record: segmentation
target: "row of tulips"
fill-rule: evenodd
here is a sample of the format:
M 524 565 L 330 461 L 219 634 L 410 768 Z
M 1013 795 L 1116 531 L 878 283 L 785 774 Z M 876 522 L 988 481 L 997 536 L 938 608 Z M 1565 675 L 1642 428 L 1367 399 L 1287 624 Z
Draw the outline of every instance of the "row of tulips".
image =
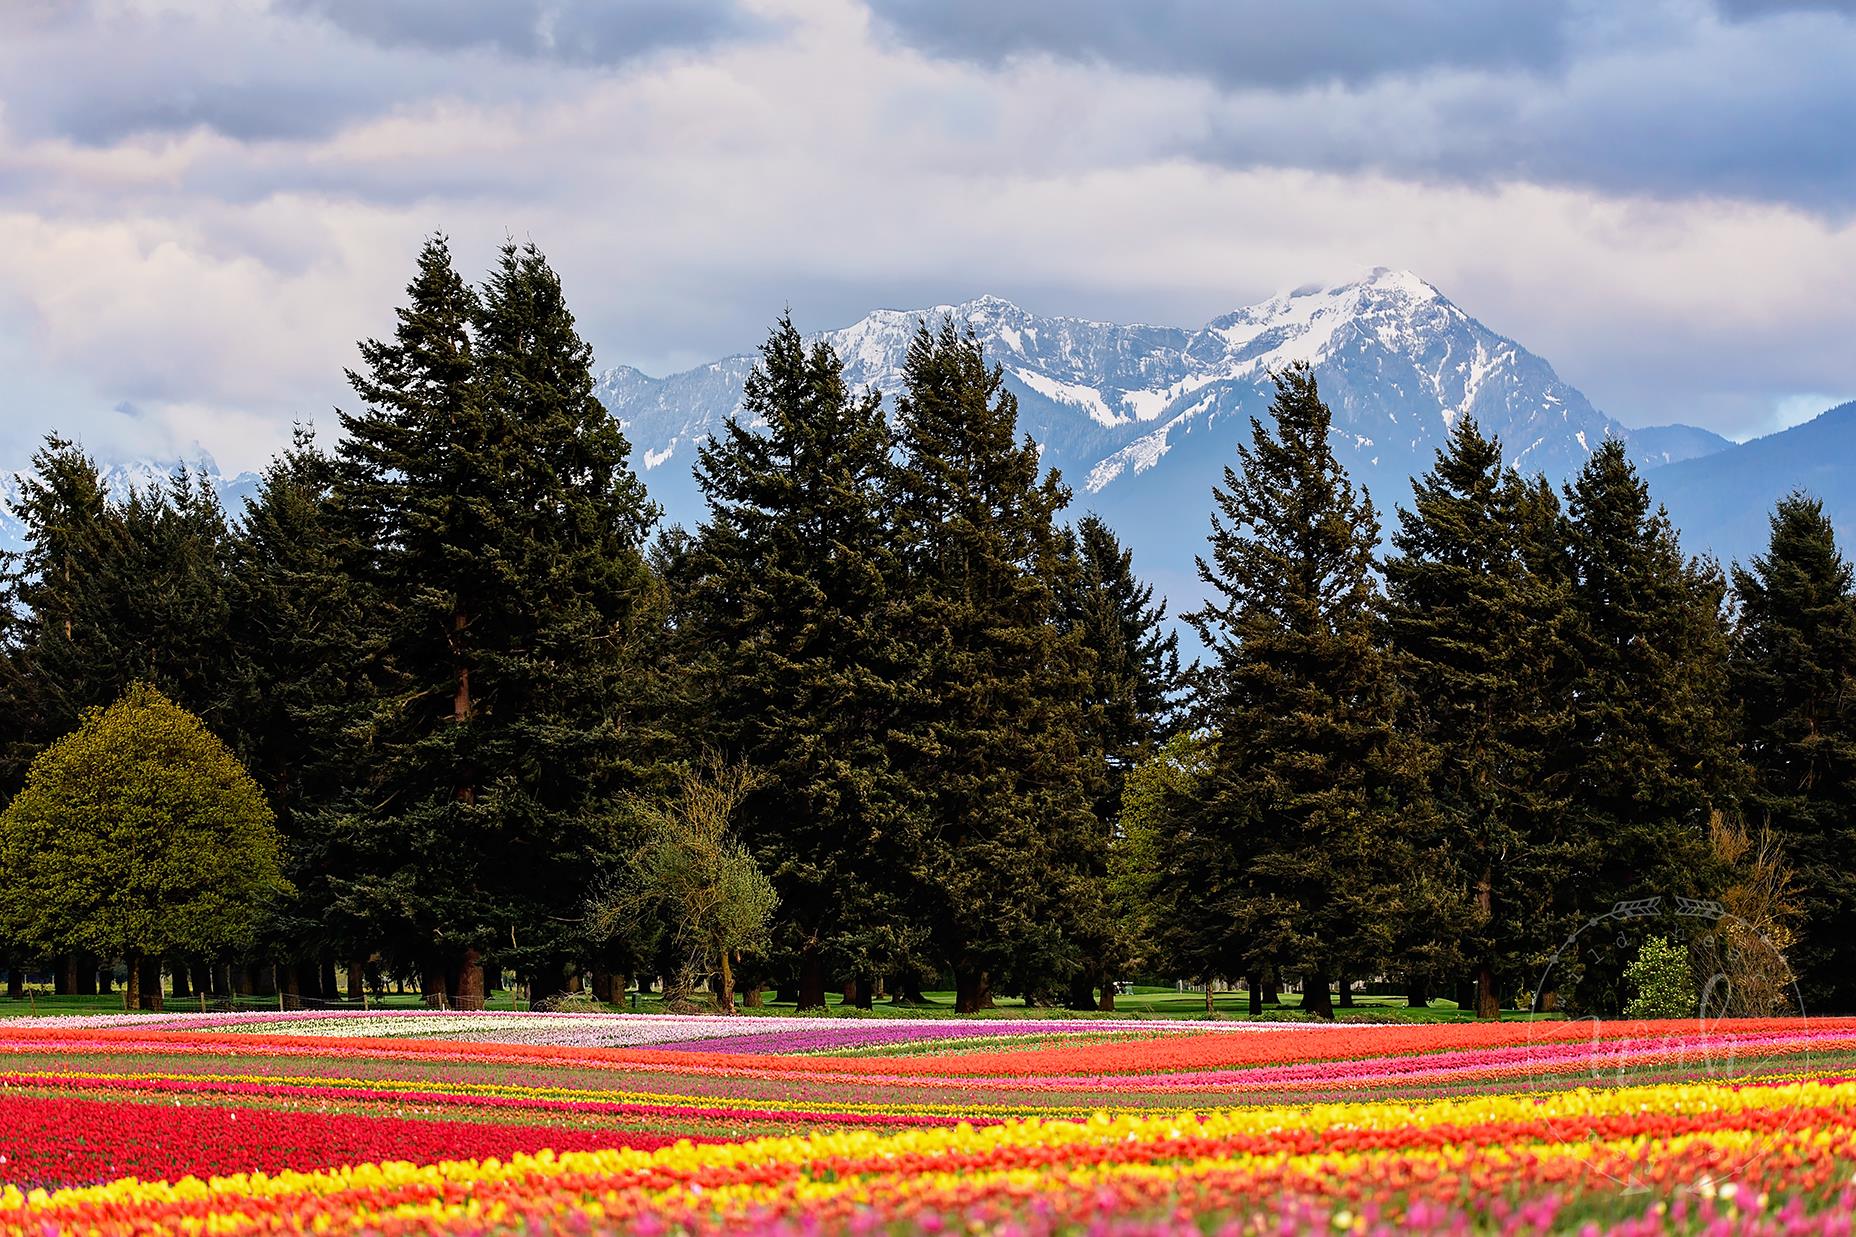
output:
M 1766 1086 L 1668 1085 L 1412 1103 L 1386 1101 L 1229 1109 L 1198 1116 L 1098 1116 L 1085 1121 L 1028 1121 L 880 1134 L 861 1130 L 721 1144 L 552 1152 L 433 1164 L 391 1163 L 165 1182 L 128 1181 L 55 1191 L 0 1190 L 0 1233 L 478 1232 L 564 1230 L 717 1233 L 1013 1226 L 1025 1231 L 1259 1230 L 1538 1231 L 1583 1223 L 1779 1232 L 1848 1231 L 1852 1166 L 1856 1164 L 1856 1083 L 1806 1081 Z

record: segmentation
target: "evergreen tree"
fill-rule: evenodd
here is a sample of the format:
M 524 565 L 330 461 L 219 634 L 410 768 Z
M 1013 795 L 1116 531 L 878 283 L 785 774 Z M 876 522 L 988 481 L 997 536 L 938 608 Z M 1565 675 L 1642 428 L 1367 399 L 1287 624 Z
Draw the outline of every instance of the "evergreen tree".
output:
M 1808 1009 L 1841 1012 L 1856 1008 L 1856 587 L 1820 501 L 1800 493 L 1781 500 L 1772 518 L 1769 550 L 1732 574 L 1739 612 L 1732 653 L 1733 683 L 1744 710 L 1744 750 L 1753 775 L 1749 806 L 1766 820 L 1782 844 L 1794 870 L 1803 911 L 1799 943 L 1791 956 Z
M 1660 895 L 1707 896 L 1717 882 L 1707 858 L 1710 812 L 1731 806 L 1741 777 L 1732 747 L 1736 720 L 1727 677 L 1727 640 L 1721 610 L 1726 585 L 1713 563 L 1685 561 L 1665 511 L 1651 509 L 1647 488 L 1616 439 L 1601 445 L 1567 489 L 1573 620 L 1572 640 L 1578 661 L 1564 767 L 1567 801 L 1559 844 L 1561 876 L 1554 898 L 1557 912 L 1574 919 L 1603 911 L 1621 899 Z M 1596 964 L 1577 994 L 1587 1009 L 1621 1006 L 1620 975 Z
M 269 464 L 237 527 L 232 574 L 232 640 L 240 659 L 238 729 L 248 765 L 277 812 L 287 874 L 297 894 L 279 907 L 272 924 L 272 949 L 288 965 L 316 968 L 329 955 L 348 962 L 351 982 L 376 945 L 366 926 L 344 917 L 333 895 L 332 877 L 354 873 L 358 862 L 335 809 L 367 755 L 356 747 L 346 728 L 356 710 L 372 704 L 380 671 L 381 633 L 371 621 L 372 600 L 348 569 L 342 522 L 333 504 L 335 461 L 316 446 L 311 431 L 298 427 L 292 447 Z M 309 977 L 298 971 L 299 990 Z
M 1531 563 L 1529 508 L 1538 495 L 1503 465 L 1500 443 L 1484 437 L 1472 419 L 1463 417 L 1429 473 L 1415 481 L 1413 509 L 1399 511 L 1400 530 L 1391 537 L 1396 553 L 1385 562 L 1388 622 L 1414 723 L 1437 756 L 1432 796 L 1441 814 L 1446 872 L 1462 884 L 1423 921 L 1429 951 L 1450 962 L 1457 945 L 1475 975 L 1477 1017 L 1498 1018 L 1497 976 L 1521 978 L 1537 906 L 1544 854 L 1537 838 L 1557 807 L 1545 773 L 1562 717 L 1552 690 L 1564 613 L 1564 588 Z M 1441 968 L 1412 976 L 1413 986 L 1442 977 Z
M 1176 635 L 1165 628 L 1165 604 L 1153 602 L 1153 588 L 1135 577 L 1131 554 L 1098 516 L 1086 515 L 1064 538 L 1069 568 L 1060 581 L 1061 626 L 1078 638 L 1089 659 L 1084 704 L 1089 749 L 1102 753 L 1093 794 L 1097 829 L 1113 850 L 1122 816 L 1123 789 L 1133 768 L 1151 754 L 1166 734 L 1180 680 Z M 1130 921 L 1117 905 L 1084 946 L 1089 960 L 1073 979 L 1070 1001 L 1072 1008 L 1098 1008 L 1093 989 L 1101 988 L 1101 1008 L 1113 1009 L 1115 976 L 1133 961 L 1137 942 L 1120 928 Z M 1108 881 L 1107 869 L 1089 874 L 1097 881 Z
M 90 699 L 90 682 L 102 668 L 80 669 L 78 653 L 86 641 L 80 633 L 87 589 L 99 574 L 109 518 L 107 499 L 95 462 L 73 442 L 52 435 L 32 458 L 30 470 L 20 476 L 18 496 L 9 501 L 9 511 L 22 526 L 24 548 L 5 555 L 6 677 L 7 712 L 12 723 L 4 758 L 4 791 L 9 794 L 20 785 L 32 756 L 52 737 L 70 730 L 84 707 L 100 701 Z
M 893 594 L 899 570 L 887 505 L 892 440 L 878 396 L 848 390 L 839 358 L 823 343 L 807 348 L 788 315 L 775 326 L 744 389 L 743 413 L 700 450 L 696 474 L 711 511 L 677 569 L 679 631 L 698 679 L 696 733 L 761 774 L 739 812 L 741 832 L 779 893 L 775 962 L 797 981 L 799 1007 L 823 1007 L 827 978 L 837 975 L 853 1003 L 868 1005 L 876 981 L 913 964 L 923 945 L 909 917 L 908 870 L 898 860 L 911 849 L 910 790 L 892 771 L 888 749 L 907 657 Z
M 23 772 L 22 757 L 75 726 L 85 710 L 113 702 L 134 680 L 152 681 L 221 734 L 232 734 L 227 582 L 228 535 L 222 510 L 209 484 L 187 472 L 117 497 L 106 494 L 95 463 L 77 445 L 53 436 L 36 455 L 12 509 L 25 528 L 26 547 L 8 562 L 6 598 L 14 627 L 10 674 L 13 694 L 23 716 L 19 742 L 9 762 L 14 777 Z
M 913 855 L 914 875 L 928 893 L 923 913 L 956 979 L 956 1008 L 967 1013 L 989 1005 L 995 983 L 1012 984 L 1040 998 L 1053 980 L 1062 983 L 1083 963 L 1076 928 L 1101 922 L 1103 892 L 1088 874 L 1100 871 L 1106 842 L 1091 810 L 1087 770 L 1102 758 L 1091 742 L 1082 705 L 1086 677 L 1077 635 L 1062 631 L 1055 583 L 1068 568 L 1055 520 L 1069 496 L 1056 473 L 1041 474 L 1035 442 L 1016 439 L 1016 403 L 974 336 L 945 321 L 936 331 L 922 325 L 911 343 L 897 409 L 902 458 L 893 505 L 903 533 L 911 642 L 918 660 L 901 755 L 927 818 L 927 843 Z
M 1277 959 L 1300 966 L 1308 1011 L 1331 1018 L 1330 981 L 1384 962 L 1396 926 L 1410 917 L 1404 878 L 1412 871 L 1421 754 L 1396 731 L 1399 691 L 1382 642 L 1373 568 L 1378 527 L 1370 497 L 1357 494 L 1329 445 L 1331 417 L 1308 366 L 1299 363 L 1277 375 L 1272 430 L 1253 418 L 1253 440 L 1215 490 L 1210 553 L 1198 566 L 1211 595 L 1204 608 L 1188 616 L 1213 658 L 1197 683 L 1200 720 L 1214 737 L 1194 835 L 1206 849 L 1200 864 L 1223 898 L 1241 904 L 1223 952 L 1244 957 L 1252 970 Z
M 391 932 L 397 947 L 465 1004 L 480 999 L 485 951 L 527 969 L 540 993 L 558 986 L 574 928 L 556 912 L 578 903 L 590 868 L 615 842 L 603 798 L 626 787 L 634 618 L 653 587 L 639 549 L 653 512 L 628 464 L 629 445 L 594 396 L 590 350 L 576 332 L 557 277 L 533 246 L 506 245 L 481 297 L 455 275 L 442 237 L 424 248 L 393 339 L 362 344 L 364 371 L 349 376 L 366 409 L 345 415 L 335 495 L 359 576 L 373 597 L 391 676 L 366 717 L 374 760 L 349 809 L 354 828 L 366 835 L 370 861 L 336 885 L 342 912 Z

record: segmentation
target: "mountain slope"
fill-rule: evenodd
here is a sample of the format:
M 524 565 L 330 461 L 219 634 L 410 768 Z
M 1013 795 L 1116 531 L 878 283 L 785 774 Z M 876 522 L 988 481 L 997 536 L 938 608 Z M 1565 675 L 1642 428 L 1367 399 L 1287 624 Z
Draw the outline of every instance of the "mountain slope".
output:
M 845 360 L 850 380 L 891 395 L 898 389 L 908 342 L 918 322 L 951 318 L 975 331 L 1019 400 L 1021 429 L 1036 439 L 1076 492 L 1075 510 L 1096 509 L 1134 546 L 1140 565 L 1177 603 L 1200 595 L 1192 564 L 1208 525 L 1212 487 L 1270 401 L 1272 370 L 1299 359 L 1311 362 L 1335 415 L 1335 449 L 1356 479 L 1370 490 L 1387 524 L 1394 504 L 1407 501 L 1410 476 L 1427 468 L 1458 416 L 1471 415 L 1505 443 L 1512 464 L 1558 478 L 1570 475 L 1605 436 L 1621 436 L 1648 466 L 1726 446 L 1719 437 L 1681 425 L 1632 432 L 1603 414 L 1538 356 L 1482 324 L 1410 272 L 1376 268 L 1361 279 L 1329 287 L 1308 286 L 1225 315 L 1196 330 L 1035 315 L 996 296 L 916 311 L 881 310 L 844 329 L 821 334 Z M 625 424 L 647 483 L 672 520 L 694 525 L 705 511 L 689 473 L 697 444 L 739 410 L 739 392 L 753 357 L 741 354 L 660 380 L 620 368 L 603 375 L 599 395 Z
M 1770 536 L 1769 517 L 1779 499 L 1798 489 L 1822 499 L 1834 522 L 1840 546 L 1847 556 L 1856 548 L 1856 401 L 1827 410 L 1809 422 L 1703 457 L 1652 469 L 1647 475 L 1653 496 L 1667 507 L 1689 553 L 1711 552 L 1723 561 L 1747 561 L 1752 555 L 1764 552 Z

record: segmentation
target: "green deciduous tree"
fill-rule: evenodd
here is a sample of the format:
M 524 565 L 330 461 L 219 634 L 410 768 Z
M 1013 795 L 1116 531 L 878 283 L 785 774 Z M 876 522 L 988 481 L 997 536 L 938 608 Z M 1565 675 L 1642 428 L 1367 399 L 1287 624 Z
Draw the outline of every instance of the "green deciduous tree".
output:
M 1856 1010 L 1856 591 L 1849 562 L 1839 553 L 1831 523 L 1818 500 L 1796 493 L 1781 501 L 1772 518 L 1769 549 L 1732 575 L 1739 610 L 1732 655 L 1733 682 L 1744 711 L 1744 751 L 1752 771 L 1751 810 L 1767 822 L 1790 858 L 1803 915 L 1792 956 L 1809 1009 L 1828 1011 Z
M 674 941 L 682 956 L 668 995 L 673 1003 L 686 1002 L 698 982 L 717 975 L 721 1009 L 734 1013 L 734 966 L 738 953 L 765 948 L 779 898 L 774 886 L 730 827 L 760 777 L 742 766 L 714 763 L 682 775 L 675 794 L 667 800 L 641 800 L 637 808 L 640 842 L 618 887 L 604 895 L 592 910 L 595 935 L 607 935 L 662 914 L 674 925 Z
M 1199 720 L 1214 737 L 1194 834 L 1205 846 L 1204 867 L 1223 900 L 1245 904 L 1226 951 L 1258 963 L 1281 960 L 1301 967 L 1309 1012 L 1332 1016 L 1328 984 L 1340 974 L 1384 964 L 1398 926 L 1417 915 L 1408 881 L 1427 833 L 1418 826 L 1424 755 L 1398 728 L 1399 690 L 1382 638 L 1374 566 L 1378 527 L 1370 498 L 1357 494 L 1329 445 L 1331 415 L 1306 364 L 1277 374 L 1270 429 L 1254 419 L 1252 440 L 1216 490 L 1209 555 L 1199 562 L 1211 599 L 1188 617 L 1213 659 L 1197 680 Z
M 8 936 L 48 952 L 81 951 L 128 960 L 133 1004 L 141 959 L 175 953 L 207 955 L 252 945 L 272 900 L 287 893 L 272 814 L 259 788 L 227 748 L 202 723 L 147 684 L 137 684 L 114 705 L 87 713 L 77 731 L 48 747 L 32 764 L 25 785 L 0 818 L 0 922 Z

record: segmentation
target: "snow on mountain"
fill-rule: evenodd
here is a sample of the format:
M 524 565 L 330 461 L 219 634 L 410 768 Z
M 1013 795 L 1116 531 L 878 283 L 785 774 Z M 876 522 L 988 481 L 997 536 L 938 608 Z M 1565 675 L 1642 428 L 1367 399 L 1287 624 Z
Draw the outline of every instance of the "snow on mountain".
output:
M 1137 523 L 1157 508 L 1208 507 L 1210 486 L 1270 400 L 1272 371 L 1292 361 L 1309 361 L 1335 414 L 1336 448 L 1351 471 L 1377 495 L 1384 515 L 1408 493 L 1408 476 L 1425 469 L 1458 417 L 1469 414 L 1502 440 L 1515 466 L 1563 478 L 1607 437 L 1621 436 L 1651 465 L 1704 454 L 1726 441 L 1686 426 L 1633 432 L 1598 411 L 1541 358 L 1483 325 L 1411 272 L 1376 268 L 1360 279 L 1332 286 L 1306 286 L 1225 315 L 1196 330 L 1039 316 L 997 296 L 909 311 L 880 310 L 843 329 L 820 334 L 844 359 L 849 380 L 890 395 L 898 388 L 908 343 L 918 323 L 950 319 L 973 328 L 1019 401 L 1021 430 L 1035 438 L 1077 491 L 1079 506 L 1126 511 Z M 625 367 L 604 374 L 599 395 L 625 424 L 648 482 L 673 519 L 695 523 L 703 509 L 688 475 L 696 445 L 739 410 L 740 389 L 754 359 L 745 353 L 659 380 Z
M 879 310 L 844 328 L 819 334 L 845 360 L 848 379 L 891 397 L 899 387 L 908 343 L 918 324 L 949 319 L 973 329 L 1019 402 L 1020 425 L 1076 491 L 1072 511 L 1095 510 L 1115 526 L 1178 613 L 1202 595 L 1193 564 L 1208 528 L 1212 488 L 1249 434 L 1251 417 L 1267 418 L 1272 371 L 1292 361 L 1309 361 L 1335 417 L 1334 446 L 1356 481 L 1369 489 L 1388 529 L 1397 504 L 1410 502 L 1410 476 L 1426 471 L 1458 418 L 1468 414 L 1501 440 L 1513 465 L 1563 480 L 1607 437 L 1621 437 L 1645 467 L 1703 456 L 1729 445 L 1718 436 L 1683 425 L 1631 431 L 1601 412 L 1539 357 L 1473 318 L 1432 285 L 1407 271 L 1376 268 L 1350 283 L 1305 286 L 1230 313 L 1195 330 L 1037 315 L 997 296 L 909 311 Z M 754 357 L 744 353 L 659 380 L 625 367 L 604 374 L 598 394 L 625 426 L 646 483 L 671 520 L 693 526 L 706 512 L 690 473 L 697 445 L 740 410 L 740 392 Z
M 1607 437 L 1622 437 L 1645 468 L 1704 457 L 1731 444 L 1706 431 L 1680 425 L 1631 430 L 1602 413 L 1539 357 L 1481 323 L 1411 272 L 1377 268 L 1348 283 L 1304 286 L 1190 329 L 1039 315 L 995 296 L 915 310 L 881 310 L 821 336 L 844 361 L 850 382 L 894 396 L 917 324 L 950 319 L 975 331 L 1018 401 L 1020 425 L 1075 490 L 1072 514 L 1095 509 L 1134 547 L 1140 567 L 1181 610 L 1201 596 L 1193 562 L 1207 532 L 1213 486 L 1249 436 L 1251 417 L 1267 418 L 1272 371 L 1292 361 L 1309 361 L 1334 415 L 1334 447 L 1356 481 L 1370 490 L 1386 527 L 1458 419 L 1468 414 L 1501 440 L 1513 465 L 1560 479 L 1570 475 Z M 691 473 L 699 445 L 740 412 L 741 392 L 755 357 L 743 352 L 661 379 L 624 366 L 600 374 L 598 393 L 633 442 L 635 464 L 668 520 L 693 527 L 706 512 Z M 256 480 L 248 474 L 226 479 L 204 455 L 198 460 L 234 514 Z M 177 461 L 117 467 L 109 479 L 118 490 L 169 474 Z M 10 539 L 6 516 L 0 513 L 0 546 Z

